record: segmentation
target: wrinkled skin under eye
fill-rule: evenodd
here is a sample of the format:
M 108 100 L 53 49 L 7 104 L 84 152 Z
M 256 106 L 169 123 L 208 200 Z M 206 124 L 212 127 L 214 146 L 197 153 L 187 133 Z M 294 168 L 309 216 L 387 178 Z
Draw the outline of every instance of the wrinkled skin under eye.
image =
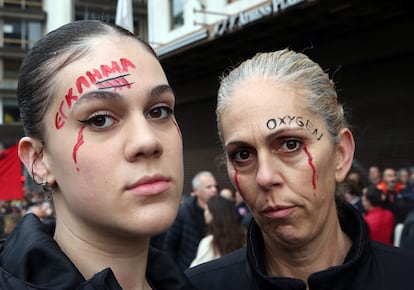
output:
M 152 109 L 147 113 L 147 117 L 150 119 L 165 119 L 171 116 L 173 112 L 173 111 L 170 107 L 166 106 L 159 106 L 161 107 L 156 107 Z

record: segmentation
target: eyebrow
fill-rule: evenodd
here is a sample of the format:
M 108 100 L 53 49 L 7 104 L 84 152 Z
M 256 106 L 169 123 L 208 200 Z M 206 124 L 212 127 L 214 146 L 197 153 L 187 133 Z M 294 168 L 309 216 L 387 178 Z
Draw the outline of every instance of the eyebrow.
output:
M 77 100 L 73 107 L 73 109 L 80 105 L 80 104 L 94 100 L 99 100 L 118 101 L 122 101 L 122 97 L 119 93 L 108 91 L 93 91 L 84 94 Z
M 151 99 L 158 96 L 163 94 L 166 93 L 170 93 L 174 95 L 173 91 L 170 85 L 166 84 L 162 84 L 156 86 L 151 89 L 148 95 L 149 98 Z
M 72 110 L 81 104 L 87 102 L 94 100 L 107 100 L 113 102 L 124 102 L 124 97 L 120 94 L 116 92 L 108 91 L 104 91 L 98 90 L 100 91 L 94 91 L 83 94 L 75 103 Z M 158 85 L 152 88 L 147 95 L 148 99 L 152 99 L 161 95 L 167 92 L 173 94 L 172 88 L 167 84 L 161 84 L 163 85 Z
M 285 127 L 287 128 L 282 128 L 274 132 L 267 134 L 265 138 L 266 143 L 270 143 L 280 135 L 286 132 L 299 131 L 304 132 L 308 132 L 303 128 L 299 127 L 295 127 L 291 128 L 292 127 Z M 229 146 L 243 147 L 246 147 L 251 146 L 249 142 L 235 140 L 228 143 L 224 146 L 226 150 Z

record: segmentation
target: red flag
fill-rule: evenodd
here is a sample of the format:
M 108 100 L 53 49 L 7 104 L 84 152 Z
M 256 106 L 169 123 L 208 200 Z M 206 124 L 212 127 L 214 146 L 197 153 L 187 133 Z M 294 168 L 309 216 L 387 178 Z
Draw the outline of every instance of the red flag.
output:
M 0 200 L 8 200 L 23 199 L 23 186 L 21 178 L 22 174 L 22 165 L 20 160 L 18 156 L 18 147 L 17 142 L 16 144 L 0 152 Z

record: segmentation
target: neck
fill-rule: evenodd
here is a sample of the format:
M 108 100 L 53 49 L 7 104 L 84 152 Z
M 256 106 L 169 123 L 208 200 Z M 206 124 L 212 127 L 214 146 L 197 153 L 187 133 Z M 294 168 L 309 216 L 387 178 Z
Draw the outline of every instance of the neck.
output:
M 300 279 L 306 282 L 311 274 L 328 268 L 332 266 L 339 265 L 343 263 L 350 248 L 352 243 L 348 236 L 341 230 L 338 219 L 334 223 L 328 226 L 329 229 L 324 228 L 320 235 L 310 242 L 306 242 L 302 245 L 291 247 L 274 243 L 269 248 L 266 244 L 266 257 L 278 257 L 271 259 L 267 259 L 265 263 L 268 276 L 282 276 Z
M 106 268 L 111 268 L 116 278 L 122 289 L 137 290 L 150 289 L 149 285 L 145 278 L 149 243 L 149 238 L 140 238 L 128 240 L 128 237 L 122 238 L 119 237 L 115 238 L 111 234 L 107 232 L 100 235 L 93 231 L 84 229 L 80 226 L 74 228 L 57 220 L 54 238 L 62 250 L 69 258 L 81 273 L 85 279 L 89 279 L 95 274 Z

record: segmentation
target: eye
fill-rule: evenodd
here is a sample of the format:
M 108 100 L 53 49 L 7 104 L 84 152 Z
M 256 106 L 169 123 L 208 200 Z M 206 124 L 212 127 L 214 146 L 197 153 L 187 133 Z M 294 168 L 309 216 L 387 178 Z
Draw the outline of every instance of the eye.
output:
M 160 106 L 158 107 L 153 108 L 147 113 L 147 117 L 150 119 L 165 119 L 171 116 L 173 112 L 173 111 L 170 107 L 166 106 Z
M 85 120 L 78 120 L 81 122 L 95 129 L 103 129 L 107 128 L 111 126 L 117 122 L 113 116 L 111 114 L 107 113 L 96 113 L 92 115 L 92 116 Z
M 254 158 L 254 154 L 250 151 L 252 150 L 244 149 L 239 149 L 241 150 L 236 150 L 232 152 L 228 155 L 231 162 L 236 165 L 238 166 L 242 166 L 247 164 L 249 162 Z
M 279 150 L 287 153 L 292 152 L 299 150 L 302 146 L 304 144 L 300 141 L 295 139 L 286 139 L 282 144 Z

